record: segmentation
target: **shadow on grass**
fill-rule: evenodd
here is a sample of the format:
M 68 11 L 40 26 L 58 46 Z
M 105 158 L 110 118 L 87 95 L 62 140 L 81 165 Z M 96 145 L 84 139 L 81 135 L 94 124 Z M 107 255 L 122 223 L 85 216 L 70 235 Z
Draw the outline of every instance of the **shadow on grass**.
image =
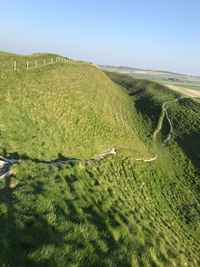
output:
M 81 255 L 81 261 L 76 260 L 76 266 L 106 266 L 101 264 L 100 259 L 104 260 L 109 258 L 111 252 L 117 251 L 120 247 L 120 243 L 115 240 L 110 233 L 105 222 L 109 221 L 111 227 L 119 226 L 112 213 L 101 213 L 101 206 L 83 198 L 81 192 L 76 188 L 76 184 L 79 179 L 88 179 L 85 177 L 77 177 L 74 175 L 66 175 L 64 179 L 64 184 L 56 182 L 62 179 L 55 173 L 47 179 L 38 171 L 39 178 L 26 179 L 15 189 L 5 188 L 0 190 L 0 266 L 8 266 L 13 267 L 17 266 L 24 267 L 28 266 L 32 267 L 39 266 L 68 266 L 75 262 L 74 258 L 79 254 Z M 98 233 L 98 239 L 91 234 L 81 232 L 84 228 L 86 232 L 90 224 Z M 129 260 L 127 257 L 115 260 L 122 266 L 128 266 Z M 108 248 L 106 251 L 99 246 L 99 240 L 104 242 Z M 53 206 L 52 212 L 45 208 L 48 200 Z M 55 222 L 50 224 L 47 219 L 50 216 L 55 216 Z M 87 252 L 88 244 L 92 245 L 94 251 Z M 52 189 L 52 183 L 56 178 L 55 188 Z M 44 207 L 44 211 L 41 211 L 38 205 Z M 67 182 L 63 192 L 60 191 Z M 9 185 L 9 178 L 5 184 Z M 63 258 L 58 260 L 59 255 Z M 53 195 L 49 192 L 53 190 Z M 42 249 L 47 248 L 47 250 Z
M 42 163 L 46 164 L 51 163 L 55 163 L 61 161 L 73 161 L 68 164 L 74 165 L 73 160 L 75 162 L 81 161 L 81 159 L 69 157 L 64 156 L 62 153 L 58 153 L 58 157 L 57 158 L 50 161 L 37 159 L 38 158 L 32 158 L 28 156 L 25 154 L 20 154 L 17 152 L 8 153 L 6 149 L 4 149 L 3 152 L 3 157 L 7 158 L 8 159 L 20 160 L 27 161 L 29 160 L 35 163 Z
M 12 267 L 19 266 L 25 267 L 28 266 L 32 267 L 41 266 L 51 266 L 54 261 L 52 255 L 44 261 L 36 260 L 31 258 L 30 254 L 41 247 L 50 245 L 54 246 L 56 238 L 60 245 L 65 243 L 62 235 L 55 227 L 51 225 L 41 216 L 34 217 L 27 213 L 27 222 L 20 225 L 19 220 L 15 220 L 18 216 L 22 216 L 16 208 L 18 203 L 17 199 L 13 195 L 14 189 L 5 188 L 0 190 L 0 206 L 4 206 L 7 209 L 6 216 L 0 216 L 0 240 L 1 238 L 0 247 L 0 266 L 8 266 Z
M 150 95 L 144 95 L 134 101 L 136 110 L 141 113 L 144 117 L 146 117 L 150 119 L 154 128 L 157 126 L 157 122 L 158 122 L 161 111 L 161 105 L 156 103 L 152 98 Z
M 176 138 L 177 142 L 182 149 L 183 151 L 186 155 L 191 161 L 199 173 L 200 173 L 200 131 L 197 132 L 193 131 L 191 132 L 182 134 L 182 136 Z

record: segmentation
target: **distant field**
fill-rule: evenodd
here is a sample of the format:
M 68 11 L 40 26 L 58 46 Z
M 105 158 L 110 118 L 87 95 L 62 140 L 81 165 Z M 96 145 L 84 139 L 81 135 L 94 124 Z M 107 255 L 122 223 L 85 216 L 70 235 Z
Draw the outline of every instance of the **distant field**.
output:
M 195 90 L 200 91 L 200 77 L 197 77 L 193 76 L 174 73 L 161 71 L 142 70 L 123 68 L 124 67 L 117 68 L 119 67 L 104 67 L 103 69 L 110 71 L 118 72 L 120 73 L 127 74 L 132 77 L 138 79 L 146 79 L 152 81 L 158 82 L 165 85 L 169 85 L 169 87 L 174 88 L 179 87 L 178 92 L 184 93 L 185 92 L 187 96 L 188 94 L 188 89 L 192 89 Z M 192 94 L 196 96 L 196 93 Z M 191 91 L 190 94 L 192 93 Z
M 167 87 L 173 90 L 188 96 L 193 97 L 200 97 L 200 90 L 196 90 L 188 88 L 183 87 L 178 85 L 169 84 L 165 84 Z
M 184 88 L 188 88 L 194 90 L 200 91 L 200 83 L 195 83 L 197 84 L 192 83 L 194 84 L 186 83 L 164 83 L 163 81 L 163 84 L 167 85 L 167 84 L 176 86 Z
M 167 84 L 177 86 L 183 88 L 196 90 L 200 90 L 200 78 L 199 81 L 189 77 L 185 78 L 181 77 L 179 78 L 175 78 L 171 77 L 170 79 L 171 74 L 167 79 L 164 75 L 157 74 L 156 71 L 154 75 L 153 74 L 143 73 L 134 72 L 129 74 L 131 77 L 141 79 L 147 79 L 153 81 L 159 82 L 166 85 Z M 171 79 L 173 80 L 170 80 Z

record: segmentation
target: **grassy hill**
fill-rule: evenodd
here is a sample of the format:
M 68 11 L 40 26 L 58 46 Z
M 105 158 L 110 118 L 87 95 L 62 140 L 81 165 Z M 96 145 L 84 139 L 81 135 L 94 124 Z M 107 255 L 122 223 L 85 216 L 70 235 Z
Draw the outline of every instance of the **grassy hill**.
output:
M 26 70 L 27 66 L 27 60 L 29 64 L 29 69 L 34 68 L 35 66 L 35 61 L 37 61 L 37 66 L 41 66 L 40 67 L 44 66 L 44 64 L 50 64 L 50 63 L 52 59 L 55 63 L 56 58 L 60 56 L 59 55 L 48 53 L 38 53 L 30 55 L 31 56 L 25 55 L 21 56 L 23 55 L 14 54 L 6 52 L 1 52 L 0 50 L 0 70 L 1 78 L 3 78 L 7 77 L 8 74 L 13 73 L 14 66 L 14 62 L 16 62 L 16 70 L 18 71 L 22 71 Z
M 5 156 L 22 160 L 13 167 L 15 175 L 1 182 L 0 197 L 0 266 L 118 266 L 148 267 L 163 266 L 199 266 L 200 232 L 199 166 L 198 160 L 199 154 L 198 129 L 200 113 L 199 103 L 187 98 L 181 98 L 176 102 L 179 95 L 156 83 L 143 80 L 136 80 L 127 76 L 108 72 L 104 73 L 90 64 L 75 62 L 67 64 L 55 64 L 27 71 L 12 72 L 0 81 L 0 96 L 1 110 L 0 129 L 1 153 Z M 87 164 L 83 162 L 62 165 L 58 168 L 48 166 L 38 161 L 54 160 L 59 157 L 67 157 L 90 158 L 112 147 L 118 148 L 116 156 L 105 159 L 95 164 Z M 159 120 L 163 104 L 167 101 L 171 101 L 168 113 L 174 128 L 173 134 L 166 146 L 161 146 L 170 129 L 169 121 L 165 118 L 157 139 L 153 142 L 152 137 Z M 147 163 L 135 159 L 152 157 L 156 152 L 158 156 L 157 160 Z
M 24 71 L 10 72 L 7 77 L 1 80 L 1 92 L 0 97 L 1 109 L 0 113 L 1 137 L 2 141 L 0 145 L 1 154 L 9 153 L 10 154 L 17 153 L 32 158 L 43 160 L 52 160 L 57 158 L 61 155 L 79 158 L 89 158 L 113 147 L 120 148 L 129 147 L 130 151 L 134 150 L 134 154 L 142 154 L 147 152 L 144 146 L 138 138 L 134 130 L 134 118 L 132 110 L 132 104 L 128 97 L 109 79 L 97 68 L 87 63 L 70 62 L 72 63 L 52 65 Z

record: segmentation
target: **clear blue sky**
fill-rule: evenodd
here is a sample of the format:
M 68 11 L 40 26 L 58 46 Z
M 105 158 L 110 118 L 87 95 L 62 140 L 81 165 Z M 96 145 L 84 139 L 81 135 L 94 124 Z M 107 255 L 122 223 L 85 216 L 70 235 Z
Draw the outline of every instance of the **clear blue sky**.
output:
M 194 0 L 78 0 L 5 0 L 0 0 L 1 13 L 0 18 L 0 50 L 16 52 L 26 54 L 34 52 L 53 52 L 62 54 L 76 59 L 87 60 L 102 64 L 123 65 L 142 68 L 160 69 L 186 73 L 191 74 L 200 75 L 200 0 Z

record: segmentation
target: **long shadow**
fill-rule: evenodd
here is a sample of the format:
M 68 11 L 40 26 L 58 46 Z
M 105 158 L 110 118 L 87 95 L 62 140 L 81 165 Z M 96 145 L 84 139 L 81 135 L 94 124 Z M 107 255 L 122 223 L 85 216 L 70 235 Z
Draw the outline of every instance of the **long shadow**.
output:
M 8 159 L 21 160 L 27 161 L 29 160 L 35 163 L 45 163 L 43 164 L 55 163 L 59 161 L 69 161 L 69 164 L 72 165 L 74 164 L 73 161 L 80 161 L 82 160 L 77 158 L 71 157 L 67 157 L 60 153 L 58 153 L 58 157 L 57 158 L 50 161 L 37 159 L 38 158 L 30 158 L 28 155 L 24 154 L 20 154 L 17 152 L 13 152 L 8 154 L 6 149 L 4 149 L 3 153 L 3 157 L 4 157 Z
M 157 126 L 157 122 L 158 122 L 161 111 L 161 105 L 155 103 L 155 102 L 150 95 L 144 95 L 134 101 L 135 105 L 135 107 L 139 113 L 140 112 L 144 117 L 148 117 L 151 121 L 154 128 Z
M 8 266 L 12 267 L 21 266 L 19 267 L 56 266 L 53 254 L 46 258 L 39 260 L 30 256 L 31 252 L 37 251 L 44 246 L 54 247 L 58 247 L 60 248 L 66 246 L 66 241 L 62 232 L 52 224 L 50 225 L 43 214 L 39 214 L 32 208 L 27 209 L 26 205 L 24 206 L 25 210 L 23 212 L 23 206 L 25 203 L 21 196 L 14 194 L 16 189 L 9 188 L 9 180 L 6 180 L 5 187 L 0 189 L 0 266 Z M 34 195 L 37 200 L 37 196 L 43 194 L 45 184 L 36 182 L 38 184 L 32 183 L 28 190 Z M 27 197 L 24 194 L 23 197 Z
M 198 118 L 195 116 L 200 114 L 200 107 L 199 103 L 194 101 L 190 99 L 185 99 L 185 98 L 179 100 L 179 104 L 180 110 L 177 110 L 175 116 L 176 114 L 176 120 L 172 121 L 174 127 L 175 133 L 177 130 L 178 135 L 175 135 L 175 139 L 179 146 L 182 150 L 183 152 L 193 164 L 197 171 L 197 177 L 199 177 L 200 171 L 200 129 L 198 126 L 199 120 L 193 119 L 193 115 L 195 115 L 194 118 Z M 184 108 L 183 110 L 183 114 L 181 113 L 182 111 L 182 107 Z M 183 130 L 181 126 L 181 125 L 183 125 Z
M 143 88 L 141 88 L 137 90 L 129 93 L 129 96 L 133 96 L 138 97 L 142 95 L 145 91 L 145 89 Z
M 68 252 L 63 250 L 66 246 L 70 246 L 73 251 L 80 251 L 84 249 L 85 243 L 84 237 L 80 235 L 78 239 L 70 238 L 72 232 L 79 229 L 79 225 L 82 225 L 90 223 L 96 226 L 100 233 L 100 237 L 105 240 L 109 248 L 108 252 L 102 251 L 95 239 L 90 239 L 97 255 L 94 265 L 88 265 L 88 260 L 90 255 L 85 254 L 83 259 L 79 266 L 101 266 L 99 263 L 99 258 L 109 257 L 110 251 L 118 249 L 119 243 L 114 240 L 108 233 L 104 218 L 106 215 L 96 211 L 93 206 L 82 207 L 77 208 L 75 200 L 79 201 L 80 197 L 77 194 L 73 184 L 77 181 L 77 177 L 73 175 L 67 175 L 65 179 L 74 198 L 69 198 L 65 196 L 58 201 L 56 194 L 51 203 L 55 203 L 54 208 L 54 212 L 56 215 L 56 224 L 49 224 L 46 218 L 46 212 L 38 212 L 35 208 L 34 204 L 30 206 L 30 203 L 35 202 L 41 195 L 46 194 L 49 190 L 43 180 L 32 180 L 28 181 L 18 189 L 14 189 L 6 188 L 0 190 L 0 266 L 8 266 L 13 267 L 18 266 L 22 267 L 49 266 L 57 266 L 55 260 L 54 252 L 46 257 L 45 251 L 42 251 L 42 247 L 52 247 L 65 253 L 66 266 L 70 265 L 73 260 L 73 255 L 72 251 Z M 34 257 L 29 256 L 40 249 L 41 251 L 41 259 L 38 260 Z M 107 215 L 114 225 L 116 224 L 113 215 L 109 213 Z M 127 266 L 129 260 L 124 257 L 122 266 Z M 83 217 L 79 212 L 80 208 L 84 213 Z M 2 205 L 6 213 L 2 213 Z M 69 221 L 69 227 L 64 224 Z M 69 233 L 69 238 L 66 239 L 67 233 Z M 1 244 L 7 244 L 4 246 Z
M 188 134 L 186 133 L 182 134 L 182 136 L 181 137 L 177 137 L 176 140 L 179 145 L 182 149 L 183 151 L 192 162 L 196 169 L 200 172 L 200 130 L 198 130 L 198 132 L 193 131 Z

